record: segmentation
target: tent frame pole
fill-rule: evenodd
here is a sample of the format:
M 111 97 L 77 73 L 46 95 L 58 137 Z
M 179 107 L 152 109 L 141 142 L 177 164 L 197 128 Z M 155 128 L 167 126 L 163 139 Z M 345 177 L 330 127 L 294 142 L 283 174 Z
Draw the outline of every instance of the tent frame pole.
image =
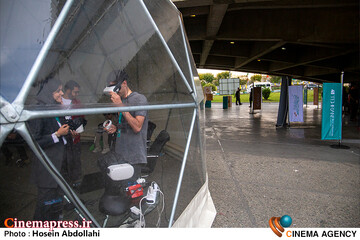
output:
M 184 47 L 187 59 L 189 71 L 191 79 L 195 79 L 194 78 L 192 70 L 190 63 L 191 63 L 190 59 L 189 54 L 186 43 L 187 41 L 185 36 L 185 32 L 183 28 L 182 19 L 180 15 L 178 16 L 179 20 L 180 24 L 179 24 L 180 26 L 182 37 L 184 43 Z M 192 80 L 193 89 L 196 89 L 195 84 L 194 80 L 193 82 Z M 194 92 L 196 97 L 197 97 L 197 94 L 195 90 Z
M 143 1 L 144 0 L 139 0 L 145 12 L 154 28 L 160 39 L 165 48 L 168 53 L 171 60 L 175 66 L 179 73 L 184 83 L 188 89 L 194 101 L 195 103 L 196 101 L 195 91 L 191 88 L 191 87 L 187 81 L 181 69 L 171 51 L 161 33 L 155 22 L 145 5 Z
M 176 209 L 180 191 L 184 174 L 184 172 L 187 160 L 189 149 L 192 137 L 192 135 L 195 123 L 197 113 L 197 109 L 195 107 L 194 109 L 193 116 L 190 127 L 189 134 L 186 145 L 182 162 L 182 164 L 180 172 L 177 186 L 175 196 L 173 205 L 170 219 L 168 227 L 170 228 L 172 226 Z
M 36 59 L 23 85 L 19 93 L 13 103 L 13 105 L 17 105 L 23 107 L 25 100 L 29 93 L 30 89 L 38 74 L 50 50 L 50 49 L 54 42 L 56 37 L 62 26 L 73 4 L 74 0 L 67 0 L 64 6 L 54 24 L 47 38 Z
M 16 125 L 17 132 L 22 136 L 32 150 L 43 165 L 54 178 L 67 197 L 72 201 L 77 209 L 88 219 L 90 219 L 95 227 L 100 227 L 99 223 L 96 220 L 92 215 L 87 209 L 65 180 L 38 144 L 31 136 L 24 122 Z
M 148 111 L 151 110 L 175 109 L 184 108 L 195 108 L 197 103 L 185 103 L 183 104 L 169 104 L 153 105 L 131 106 L 123 106 L 119 107 L 115 106 L 111 107 L 91 108 L 71 109 L 60 109 L 56 110 L 56 109 L 44 111 L 40 110 L 37 111 L 33 110 L 24 110 L 21 115 L 19 121 L 27 121 L 33 119 L 48 117 L 55 117 L 73 115 L 79 115 L 102 114 L 107 113 L 126 112 L 144 110 Z

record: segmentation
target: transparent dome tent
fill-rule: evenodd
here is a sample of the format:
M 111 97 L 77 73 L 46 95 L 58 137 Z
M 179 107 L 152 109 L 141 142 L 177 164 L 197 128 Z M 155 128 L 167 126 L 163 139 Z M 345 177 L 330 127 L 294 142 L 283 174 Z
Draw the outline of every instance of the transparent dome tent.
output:
M 68 205 L 65 199 L 71 202 L 72 207 L 63 209 L 62 216 L 63 220 L 75 220 L 81 218 L 91 221 L 93 227 L 102 227 L 121 226 L 118 216 L 108 216 L 99 210 L 99 200 L 104 192 L 104 182 L 99 173 L 97 162 L 105 154 L 93 152 L 98 125 L 106 121 L 103 114 L 146 110 L 150 121 L 156 125 L 149 141 L 150 146 L 164 129 L 171 138 L 161 150 L 157 159 L 154 171 L 145 177 L 147 182 L 156 182 L 161 190 L 156 211 L 152 211 L 145 215 L 146 227 L 210 227 L 216 212 L 208 189 L 204 145 L 203 113 L 202 102 L 204 97 L 182 21 L 181 15 L 172 2 L 164 0 L 108 0 L 66 0 L 24 0 L 12 1 L 0 0 L 1 22 L 1 71 L 0 92 L 1 96 L 0 133 L 1 156 L 0 171 L 1 179 L 0 188 L 1 224 L 5 218 L 16 218 L 23 221 L 33 220 L 38 195 L 36 186 L 33 182 L 33 165 L 38 162 L 42 164 L 59 186 L 64 196 L 63 205 Z M 34 136 L 29 121 L 76 115 L 83 115 L 87 121 L 84 132 L 80 134 L 81 158 L 81 186 L 74 187 L 66 177 L 61 168 L 56 167 Z M 47 80 L 53 78 L 60 80 L 63 85 L 70 80 L 76 81 L 80 87 L 78 98 L 82 103 L 67 106 L 58 104 L 36 105 L 37 94 Z M 109 73 L 119 70 L 126 71 L 129 77 L 128 84 L 131 90 L 144 95 L 147 99 L 147 105 L 117 105 L 112 103 L 109 96 L 103 93 Z M 24 149 L 26 157 L 22 157 L 20 148 Z M 110 217 L 115 219 L 112 223 Z

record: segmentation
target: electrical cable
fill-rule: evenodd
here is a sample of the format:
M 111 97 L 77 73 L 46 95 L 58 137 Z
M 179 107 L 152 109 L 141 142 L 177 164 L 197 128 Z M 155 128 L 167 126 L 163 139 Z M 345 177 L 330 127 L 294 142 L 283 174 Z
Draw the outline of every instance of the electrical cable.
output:
M 140 210 L 139 217 L 140 228 L 144 228 L 143 227 L 145 228 L 145 220 L 143 212 L 142 214 L 142 209 L 141 205 L 143 200 L 144 199 L 148 196 L 147 195 L 145 196 L 140 200 L 139 207 Z M 144 226 L 142 226 L 142 219 L 144 222 Z
M 161 175 L 161 183 L 163 187 L 164 184 L 162 183 L 164 183 L 163 179 L 164 175 L 164 161 L 161 161 L 161 168 L 162 166 Z M 165 215 L 164 216 L 167 223 L 169 223 L 170 220 L 169 219 L 167 216 L 166 208 L 164 209 L 165 211 L 164 210 Z
M 163 196 L 162 197 L 162 207 L 160 212 L 157 205 L 156 207 L 158 211 L 158 219 L 156 225 L 156 227 L 160 227 L 161 219 L 162 214 L 165 208 L 165 200 L 163 192 L 161 191 L 159 185 L 158 187 L 159 197 Z M 145 228 L 146 224 L 145 219 L 145 215 L 142 211 L 142 201 L 148 197 L 149 196 L 148 194 L 142 198 L 139 203 L 139 224 L 141 228 Z M 151 187 L 153 187 L 155 182 L 157 184 L 154 180 L 151 184 Z M 157 193 L 155 191 L 155 193 L 157 197 Z M 145 211 L 146 213 L 146 210 Z
M 159 187 L 159 191 L 162 196 L 162 208 L 160 212 L 158 210 L 159 216 L 158 221 L 156 225 L 156 227 L 160 227 L 161 219 L 162 212 L 164 211 L 165 205 L 164 195 L 162 191 L 161 191 Z

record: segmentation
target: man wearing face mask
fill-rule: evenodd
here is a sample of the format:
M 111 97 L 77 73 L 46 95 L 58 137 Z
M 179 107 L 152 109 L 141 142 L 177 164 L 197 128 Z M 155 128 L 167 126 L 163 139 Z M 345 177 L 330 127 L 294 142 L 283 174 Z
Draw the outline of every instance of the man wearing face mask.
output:
M 141 110 L 136 111 L 126 112 L 120 112 L 118 122 L 111 125 L 107 132 L 111 134 L 116 132 L 117 134 L 115 146 L 115 151 L 118 157 L 120 163 L 130 163 L 134 168 L 134 174 L 132 178 L 126 181 L 135 181 L 141 176 L 141 167 L 147 163 L 146 149 L 146 145 L 148 121 L 147 111 Z M 110 73 L 107 79 L 108 84 L 117 86 L 110 93 L 110 98 L 113 103 L 126 106 L 140 106 L 147 105 L 147 100 L 145 96 L 131 90 L 129 86 L 129 77 L 127 72 L 118 70 L 120 71 L 114 71 Z

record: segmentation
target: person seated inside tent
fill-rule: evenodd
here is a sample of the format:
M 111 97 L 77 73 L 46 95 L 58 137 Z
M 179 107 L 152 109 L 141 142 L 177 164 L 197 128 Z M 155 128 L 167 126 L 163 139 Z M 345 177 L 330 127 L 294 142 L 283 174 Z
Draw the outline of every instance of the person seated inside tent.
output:
M 19 167 L 23 167 L 29 164 L 30 162 L 24 145 L 25 143 L 21 136 L 14 130 L 7 136 L 7 137 L 2 146 L 1 147 L 1 151 L 3 154 L 5 158 L 5 165 L 9 165 L 13 163 L 12 162 L 14 155 L 18 155 L 19 158 L 16 161 L 16 165 Z M 11 147 L 15 147 L 16 151 L 17 154 L 15 154 L 11 151 Z
M 128 163 L 134 167 L 134 173 L 131 178 L 124 181 L 126 189 L 128 182 L 135 182 L 141 175 L 141 169 L 147 162 L 147 140 L 148 118 L 148 114 L 146 110 L 137 110 L 139 111 L 123 112 L 119 112 L 119 117 L 117 122 L 112 123 L 110 127 L 106 131 L 110 134 L 116 133 L 115 151 L 118 163 Z M 118 70 L 110 73 L 107 79 L 108 86 L 114 86 L 113 91 L 109 92 L 111 101 L 116 104 L 126 106 L 134 106 L 132 105 L 142 106 L 147 105 L 147 100 L 145 96 L 137 92 L 131 90 L 130 87 L 131 81 L 127 73 L 123 69 L 122 71 Z

